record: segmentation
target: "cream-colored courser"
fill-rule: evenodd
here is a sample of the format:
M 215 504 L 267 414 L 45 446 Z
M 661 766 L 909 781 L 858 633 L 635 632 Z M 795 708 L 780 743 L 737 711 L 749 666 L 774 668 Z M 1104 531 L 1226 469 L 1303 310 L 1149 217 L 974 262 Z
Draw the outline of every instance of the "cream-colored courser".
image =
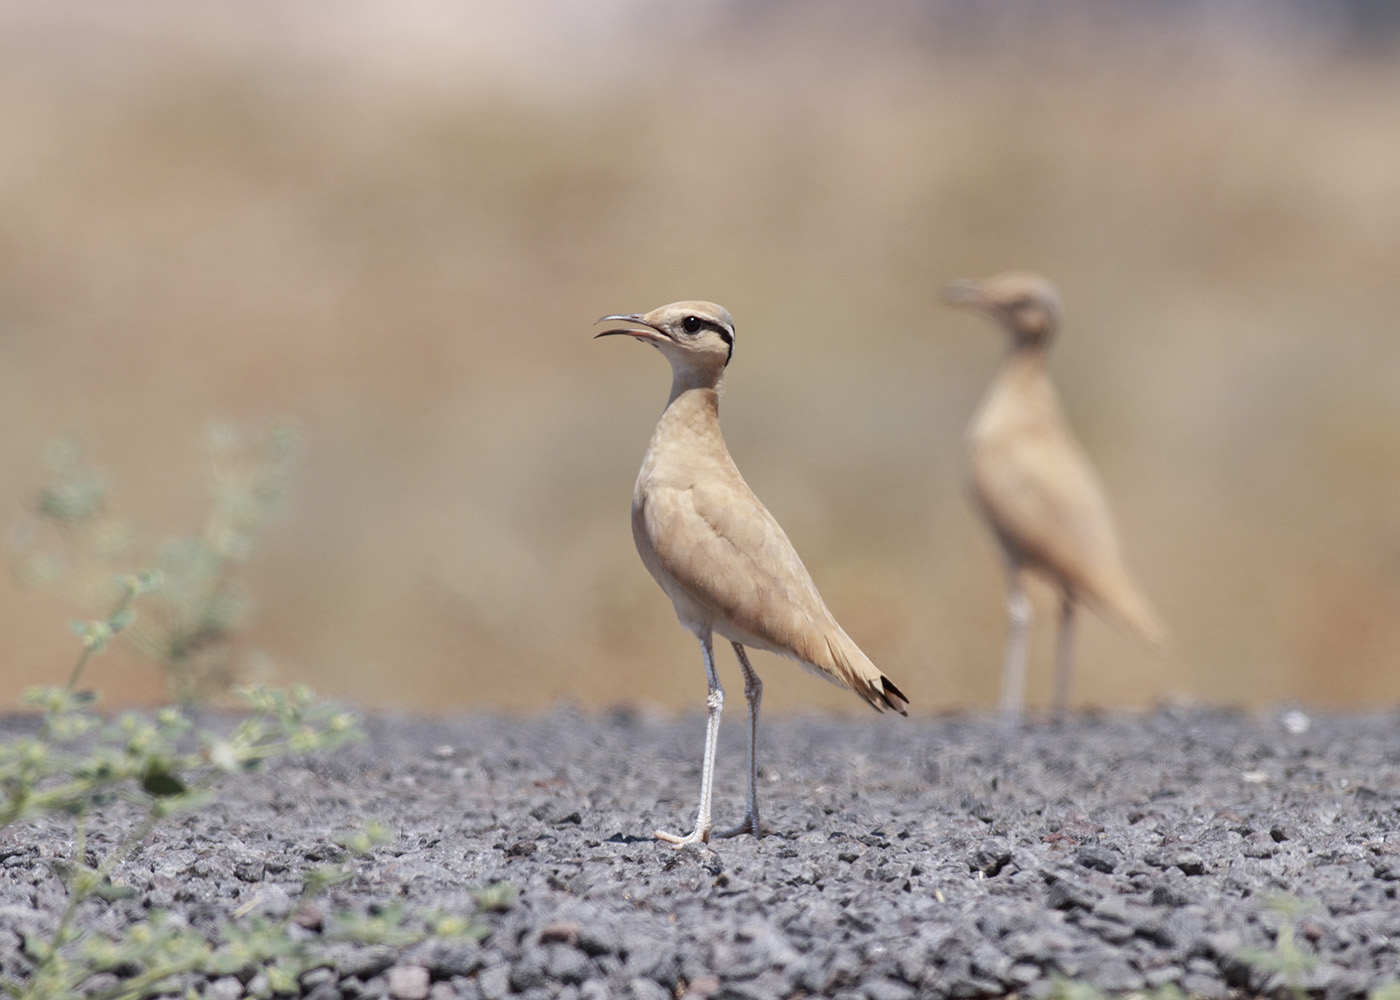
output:
M 968 434 L 971 486 L 977 504 L 1001 546 L 1007 564 L 1009 631 L 1004 656 L 1001 710 L 1011 717 L 1021 714 L 1031 612 L 1021 576 L 1026 569 L 1039 573 L 1061 592 L 1052 708 L 1062 714 L 1068 702 L 1075 606 L 1080 600 L 1106 612 L 1156 644 L 1164 638 L 1164 626 L 1126 568 L 1105 495 L 1091 464 L 1071 432 L 1046 369 L 1046 352 L 1063 319 L 1059 295 L 1047 279 L 1031 273 L 1011 272 L 981 281 L 959 280 L 944 290 L 947 302 L 978 309 L 999 323 L 1010 336 L 1010 349 L 972 421 Z
M 681 837 L 657 830 L 657 838 L 679 845 L 707 841 L 711 835 L 711 799 L 715 745 L 724 697 L 714 663 L 712 632 L 731 641 L 744 674 L 749 726 L 746 816 L 741 825 L 714 835 L 761 834 L 757 798 L 756 736 L 762 685 L 748 661 L 745 646 L 777 653 L 844 687 L 852 688 L 877 709 L 905 713 L 907 699 L 842 630 L 824 603 L 786 534 L 744 481 L 729 454 L 720 430 L 718 407 L 721 381 L 734 347 L 734 325 L 727 311 L 713 303 L 689 301 L 667 305 L 645 314 L 610 315 L 598 320 L 628 324 L 596 335 L 627 335 L 656 346 L 672 365 L 673 381 L 668 404 L 653 434 L 635 486 L 632 507 L 633 536 L 643 563 L 672 601 L 681 623 L 695 635 L 701 646 L 708 686 L 708 713 L 699 808 L 693 832 Z

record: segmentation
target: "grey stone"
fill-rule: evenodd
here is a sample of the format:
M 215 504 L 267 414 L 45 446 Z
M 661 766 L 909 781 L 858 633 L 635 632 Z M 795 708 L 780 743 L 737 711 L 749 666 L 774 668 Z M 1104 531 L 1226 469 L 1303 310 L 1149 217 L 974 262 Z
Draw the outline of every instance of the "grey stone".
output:
M 1189 997 L 1198 997 L 1204 1000 L 1224 1000 L 1232 995 L 1231 990 L 1219 976 L 1212 976 L 1197 972 L 1188 972 L 1181 978 L 1180 985 L 1183 992 Z
M 1153 852 L 1144 856 L 1144 860 L 1151 866 L 1164 869 L 1175 868 L 1189 876 L 1196 876 L 1204 874 L 1206 870 L 1205 862 L 1196 851 L 1184 848 L 1172 848 Z
M 588 977 L 591 967 L 588 957 L 581 951 L 565 945 L 551 945 L 545 963 L 545 971 L 549 979 L 564 984 L 580 984 Z
M 510 967 L 504 964 L 499 964 L 482 969 L 477 976 L 477 983 L 485 1000 L 503 1000 L 510 992 Z
M 1185 973 L 1180 966 L 1168 964 L 1145 970 L 1143 974 L 1147 987 L 1151 990 L 1157 990 L 1165 986 L 1173 984 L 1180 984 Z
M 261 859 L 251 858 L 235 862 L 233 868 L 234 875 L 242 881 L 250 883 L 257 883 L 262 881 L 265 876 L 265 864 Z
M 457 1000 L 485 1000 L 480 985 L 476 977 L 456 976 L 449 981 Z
M 1080 848 L 1076 854 L 1076 860 L 1080 865 L 1093 870 L 1109 874 L 1113 873 L 1121 862 L 1121 857 L 1117 852 L 1105 847 L 1097 845 L 1087 845 Z
M 674 989 L 678 981 L 681 962 L 680 956 L 673 947 L 655 943 L 648 947 L 629 953 L 624 969 L 631 970 L 631 976 L 645 978 L 659 983 L 670 989 Z
M 592 923 L 580 925 L 577 940 L 578 947 L 591 957 L 603 954 L 615 954 L 621 950 L 621 939 L 615 928 L 605 924 Z
M 1009 968 L 1006 978 L 1010 986 L 1014 988 L 1024 988 L 1042 978 L 1043 974 L 1041 967 L 1033 963 L 1023 962 L 1017 962 Z
M 972 1000 L 976 998 L 996 997 L 1001 996 L 1004 991 L 998 982 L 973 977 L 955 982 L 949 990 L 949 995 L 957 1000 Z
M 546 956 L 536 949 L 527 952 L 511 967 L 508 979 L 512 990 L 519 993 L 524 993 L 531 989 L 545 984 L 549 978 L 544 966 Z
M 342 996 L 351 1000 L 360 997 L 364 990 L 364 982 L 355 976 L 349 976 L 340 979 L 336 984 L 336 988 Z M 317 991 L 322 987 L 318 986 Z
M 1051 875 L 1048 880 L 1044 904 L 1050 909 L 1057 910 L 1092 909 L 1097 899 L 1097 894 L 1084 883 L 1061 875 Z
M 1372 986 L 1365 974 L 1357 970 L 1347 968 L 1333 962 L 1322 962 L 1310 969 L 1304 977 L 1304 988 L 1311 993 L 1319 993 L 1328 1000 L 1339 1000 L 1343 998 L 1366 995 Z
M 753 981 L 738 981 L 728 980 L 719 984 L 711 996 L 712 1000 L 768 1000 L 776 995 L 774 991 Z
M 1247 836 L 1243 851 L 1244 857 L 1258 859 L 1268 859 L 1274 857 L 1278 852 L 1278 841 L 1274 840 L 1266 831 L 1257 831 Z
M 233 976 L 224 976 L 210 982 L 204 991 L 204 996 L 209 1000 L 240 1000 L 244 993 L 243 983 L 237 978 Z
M 1107 958 L 1092 971 L 1092 982 L 1101 989 L 1112 994 L 1122 994 L 1140 990 L 1145 986 L 1146 981 L 1142 974 L 1129 963 L 1121 958 Z
M 987 877 L 996 877 L 1012 859 L 1011 849 L 1004 840 L 990 839 L 981 843 L 973 852 L 969 862 L 972 869 Z
M 333 984 L 338 980 L 339 976 L 335 969 L 323 965 L 308 970 L 299 977 L 299 983 L 304 990 L 309 990 L 326 983 Z
M 655 981 L 641 977 L 636 977 L 627 982 L 625 995 L 632 1000 L 673 1000 L 671 993 L 663 986 Z
M 378 975 L 366 981 L 362 985 L 360 996 L 369 1000 L 378 1000 L 389 996 L 387 975 Z
M 397 958 L 396 949 L 386 945 L 371 945 L 338 952 L 336 967 L 338 973 L 343 977 L 355 977 L 363 980 L 367 980 L 383 972 L 393 965 Z
M 912 1000 L 916 995 L 915 989 L 906 983 L 897 980 L 886 978 L 878 978 L 861 983 L 860 988 L 867 1000 Z
M 456 939 L 440 939 L 429 942 L 420 952 L 415 954 L 415 960 L 440 977 L 470 976 L 481 968 L 484 960 L 482 949 L 473 941 Z
M 971 955 L 971 970 L 976 976 L 1001 982 L 1006 981 L 1014 963 L 1010 957 L 997 948 L 987 943 L 977 943 L 973 948 Z
M 813 954 L 806 954 L 787 967 L 786 972 L 789 984 L 804 993 L 817 994 L 823 991 L 827 982 L 827 971 L 826 964 L 820 956 Z
M 429 971 L 425 967 L 414 965 L 395 965 L 387 971 L 386 976 L 389 995 L 396 1000 L 427 1000 L 431 983 Z

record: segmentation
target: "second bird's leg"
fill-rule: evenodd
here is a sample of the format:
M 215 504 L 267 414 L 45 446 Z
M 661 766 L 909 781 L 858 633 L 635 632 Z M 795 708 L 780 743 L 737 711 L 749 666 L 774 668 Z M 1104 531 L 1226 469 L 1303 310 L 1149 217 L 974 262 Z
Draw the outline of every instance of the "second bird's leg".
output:
M 1073 646 L 1075 615 L 1075 604 L 1073 596 L 1066 594 L 1062 600 L 1058 628 L 1054 672 L 1054 686 L 1052 702 L 1052 716 L 1057 719 L 1062 719 L 1067 712 L 1073 659 Z
M 719 683 L 714 661 L 711 632 L 708 628 L 696 628 L 695 633 L 701 645 L 708 685 L 706 739 L 702 768 L 701 795 L 694 829 L 689 835 L 679 836 L 659 830 L 655 831 L 655 837 L 680 847 L 689 844 L 708 841 L 712 824 L 711 815 L 711 802 L 715 751 L 720 720 L 724 699 L 724 692 Z
M 751 666 L 743 646 L 735 641 L 733 646 L 744 674 L 749 727 L 748 740 L 748 776 L 745 819 L 737 826 L 714 834 L 718 837 L 728 837 L 749 833 L 757 837 L 761 836 L 757 796 L 757 772 L 756 743 L 759 713 L 763 686 L 761 680 Z
M 1017 719 L 1022 715 L 1029 634 L 1034 612 L 1024 589 L 1019 569 L 1012 567 L 1008 571 L 1008 632 L 1004 653 L 1002 685 L 1000 706 L 1003 717 L 1008 720 Z

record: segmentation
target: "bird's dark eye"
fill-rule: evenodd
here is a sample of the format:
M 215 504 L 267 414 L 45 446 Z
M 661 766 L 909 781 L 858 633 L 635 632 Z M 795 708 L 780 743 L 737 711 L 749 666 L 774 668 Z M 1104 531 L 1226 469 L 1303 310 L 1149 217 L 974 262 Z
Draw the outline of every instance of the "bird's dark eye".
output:
M 698 316 L 690 315 L 683 318 L 683 327 L 689 333 L 695 333 L 699 331 L 703 325 L 701 320 Z

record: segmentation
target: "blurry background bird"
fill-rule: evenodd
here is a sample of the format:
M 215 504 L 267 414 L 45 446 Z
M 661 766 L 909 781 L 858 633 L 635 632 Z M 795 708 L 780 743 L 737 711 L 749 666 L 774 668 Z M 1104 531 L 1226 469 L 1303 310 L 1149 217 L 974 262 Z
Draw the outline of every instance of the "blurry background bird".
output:
M 658 387 L 579 334 L 580 325 L 625 303 L 664 302 L 704 288 L 756 332 L 729 378 L 725 438 L 848 630 L 923 711 L 995 707 L 1000 680 L 986 660 L 1004 636 L 1003 577 L 961 483 L 963 430 L 987 383 L 986 321 L 938 308 L 932 338 L 929 275 L 990 274 L 1012 262 L 1052 275 L 1073 310 L 1072 349 L 1054 354 L 1054 375 L 1075 430 L 1111 491 L 1133 564 L 1173 634 L 1161 658 L 1105 627 L 1079 630 L 1076 704 L 1140 706 L 1179 696 L 1220 703 L 1366 705 L 1400 700 L 1400 337 L 1400 72 L 1392 4 L 1258 0 L 1221 4 L 897 2 L 863 4 L 374 2 L 323 4 L 0 2 L 0 508 L 18 521 L 41 479 L 44 444 L 73 429 L 108 475 L 109 509 L 152 535 L 191 524 L 205 503 L 200 440 L 206 420 L 298 420 L 305 444 L 281 511 L 247 570 L 246 643 L 269 651 L 277 674 L 368 704 L 433 709 L 622 701 L 695 709 L 694 640 L 663 612 L 622 517 Z M 0 697 L 65 676 L 72 661 L 67 622 L 96 611 L 7 579 L 0 607 Z M 768 686 L 763 710 L 867 711 L 848 692 L 810 683 Z M 101 663 L 103 691 L 139 701 L 163 689 L 152 668 L 118 645 Z M 1031 671 L 1027 706 L 1049 701 L 1049 671 Z M 1052 658 L 1053 628 L 1031 637 L 1034 662 Z M 1038 619 L 1054 621 L 1053 594 L 1035 591 Z M 651 46 L 671 53 L 664 69 L 637 54 Z
M 1024 578 L 1033 573 L 1052 585 L 1060 597 L 1051 708 L 1059 716 L 1068 708 L 1077 608 L 1084 603 L 1119 620 L 1155 644 L 1165 639 L 1165 628 L 1127 569 L 1104 489 L 1069 426 L 1047 369 L 1047 355 L 1063 324 L 1063 308 L 1058 292 L 1048 280 L 1032 273 L 1010 272 L 980 281 L 961 279 L 946 286 L 946 301 L 985 313 L 1008 339 L 1007 351 L 968 430 L 969 480 L 974 500 L 1000 546 L 1007 577 L 1008 632 L 1004 652 L 1001 705 L 1004 714 L 1015 717 L 1022 712 L 1031 611 Z

